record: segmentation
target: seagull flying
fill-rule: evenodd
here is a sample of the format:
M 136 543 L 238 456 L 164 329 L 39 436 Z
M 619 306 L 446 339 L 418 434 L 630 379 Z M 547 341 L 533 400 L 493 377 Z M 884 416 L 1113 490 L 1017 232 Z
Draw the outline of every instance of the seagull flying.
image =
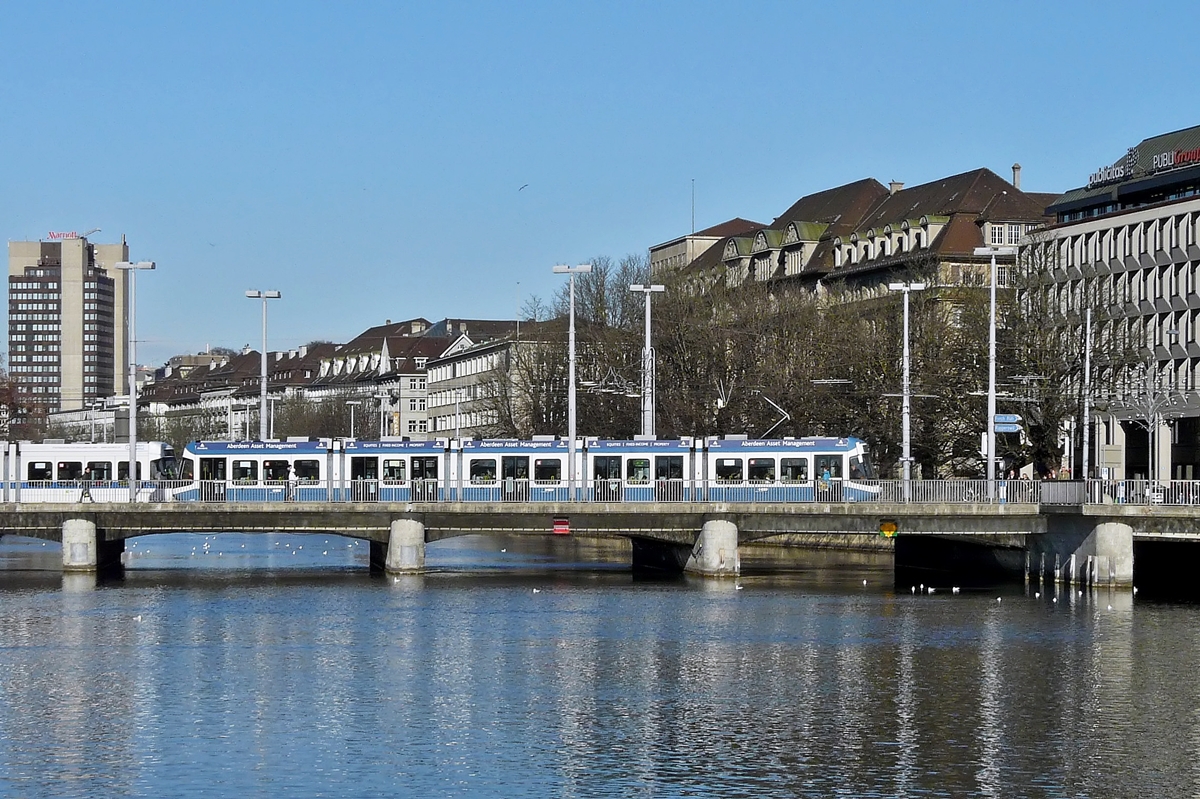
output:
M 517 190 L 520 191 L 524 190 L 524 188 L 528 187 L 529 184 L 528 183 L 523 185 Z

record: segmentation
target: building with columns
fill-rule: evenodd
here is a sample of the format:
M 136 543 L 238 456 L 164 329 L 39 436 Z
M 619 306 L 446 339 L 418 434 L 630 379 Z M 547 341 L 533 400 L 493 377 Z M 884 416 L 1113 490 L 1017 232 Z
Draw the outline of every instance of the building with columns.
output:
M 1080 328 L 1089 307 L 1094 317 L 1093 342 L 1124 342 L 1133 349 L 1134 365 L 1093 369 L 1089 401 L 1097 411 L 1089 435 L 1089 469 L 1095 476 L 1117 478 L 1200 479 L 1200 245 L 1200 126 L 1146 138 L 1091 174 L 1085 184 L 1054 199 L 1047 208 L 1055 223 L 1022 243 L 1022 257 L 1040 258 L 1051 267 L 1055 304 L 1077 325 L 1078 341 L 1085 346 Z

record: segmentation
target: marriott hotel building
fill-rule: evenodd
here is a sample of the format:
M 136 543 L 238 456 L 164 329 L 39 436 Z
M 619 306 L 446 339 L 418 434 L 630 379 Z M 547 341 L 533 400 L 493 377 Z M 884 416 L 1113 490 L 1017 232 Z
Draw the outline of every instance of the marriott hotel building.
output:
M 48 413 L 86 408 L 98 399 L 123 393 L 123 367 L 126 357 L 126 272 L 115 267 L 116 263 L 128 260 L 128 248 L 124 241 L 118 244 L 91 244 L 86 238 L 70 234 L 58 234 L 53 241 L 9 242 L 9 306 L 9 371 L 19 406 Z
M 1093 355 L 1112 341 L 1129 342 L 1137 362 L 1132 368 L 1104 369 L 1103 358 L 1092 372 L 1092 404 L 1095 409 L 1088 459 L 1091 476 L 1117 478 L 1200 479 L 1200 162 L 1200 130 L 1198 126 L 1145 139 L 1091 175 L 1087 184 L 1057 197 L 1046 211 L 1056 222 L 1024 240 L 1023 256 L 1036 249 L 1050 266 L 1057 305 L 1082 327 L 1085 307 L 1093 309 Z M 1082 436 L 1076 434 L 1074 449 L 1080 460 Z

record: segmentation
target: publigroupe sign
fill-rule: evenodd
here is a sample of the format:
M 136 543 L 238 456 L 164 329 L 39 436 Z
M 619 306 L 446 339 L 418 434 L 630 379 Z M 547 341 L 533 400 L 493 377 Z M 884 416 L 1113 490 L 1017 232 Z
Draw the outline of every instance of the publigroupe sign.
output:
M 1133 177 L 1140 160 L 1138 148 L 1130 148 L 1125 158 L 1116 164 L 1102 167 L 1089 176 L 1087 188 L 1118 181 Z M 1186 150 L 1180 149 L 1165 151 L 1151 156 L 1149 168 L 1144 170 L 1144 174 L 1153 174 L 1158 172 L 1200 163 L 1200 147 Z

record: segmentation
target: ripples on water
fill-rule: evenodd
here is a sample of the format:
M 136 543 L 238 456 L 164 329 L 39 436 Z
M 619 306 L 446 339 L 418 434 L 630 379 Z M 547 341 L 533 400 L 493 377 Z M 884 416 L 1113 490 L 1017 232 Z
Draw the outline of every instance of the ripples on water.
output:
M 91 577 L 29 571 L 0 571 L 0 794 L 12 796 L 781 796 L 1188 796 L 1200 789 L 1195 752 L 1200 741 L 1200 697 L 1193 680 L 1200 643 L 1194 608 L 1134 602 L 1128 594 L 1059 595 L 1057 601 L 1018 594 L 893 594 L 890 573 L 876 570 L 747 578 L 738 581 L 639 582 L 585 546 L 566 552 L 510 539 L 458 539 L 429 547 L 430 575 L 393 579 L 366 574 L 366 547 L 334 536 L 163 536 L 136 542 L 124 581 L 97 584 Z M 4 540 L 6 565 L 61 557 L 56 548 Z

